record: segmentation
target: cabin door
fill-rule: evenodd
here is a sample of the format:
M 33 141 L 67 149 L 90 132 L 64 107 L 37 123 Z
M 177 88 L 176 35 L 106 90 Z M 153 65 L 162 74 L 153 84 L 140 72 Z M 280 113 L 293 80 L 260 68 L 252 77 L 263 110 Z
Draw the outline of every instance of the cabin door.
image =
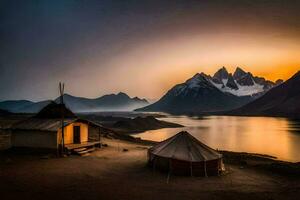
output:
M 76 144 L 80 143 L 81 139 L 80 141 L 80 126 L 74 126 L 73 129 L 73 143 L 78 143 Z

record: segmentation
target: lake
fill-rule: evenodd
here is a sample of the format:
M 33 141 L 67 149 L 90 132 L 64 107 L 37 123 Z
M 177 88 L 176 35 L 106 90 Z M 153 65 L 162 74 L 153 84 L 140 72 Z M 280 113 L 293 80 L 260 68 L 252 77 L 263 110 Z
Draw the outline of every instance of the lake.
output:
M 216 149 L 243 152 L 266 154 L 274 156 L 281 160 L 296 162 L 300 162 L 300 121 L 296 121 L 284 118 L 262 117 L 246 117 L 224 116 L 212 116 L 200 118 L 181 116 L 166 115 L 168 117 L 160 118 L 159 119 L 184 125 L 186 127 L 180 128 L 168 128 L 148 131 L 133 135 L 136 137 L 140 137 L 148 140 L 161 141 L 166 139 L 183 130 L 186 130 L 199 140 Z

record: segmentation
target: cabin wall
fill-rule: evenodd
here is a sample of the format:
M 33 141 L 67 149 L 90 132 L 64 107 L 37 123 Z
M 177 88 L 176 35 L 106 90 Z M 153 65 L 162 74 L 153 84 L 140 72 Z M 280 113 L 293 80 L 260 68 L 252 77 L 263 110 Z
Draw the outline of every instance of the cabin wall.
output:
M 57 134 L 56 132 L 44 131 L 24 130 L 13 130 L 11 136 L 11 146 L 14 147 L 21 147 L 40 148 L 47 148 L 52 149 L 57 148 Z
M 11 131 L 9 130 L 0 129 L 0 150 L 2 150 L 9 149 L 11 146 Z
M 73 135 L 74 135 L 73 131 L 73 127 L 76 126 L 80 126 L 80 141 L 81 143 L 86 142 L 88 141 L 89 129 L 89 125 L 85 123 L 79 122 L 75 122 L 70 124 L 64 128 L 64 143 L 67 144 L 72 144 L 74 143 L 74 139 Z M 61 144 L 62 140 L 62 135 L 61 128 L 58 132 L 57 143 L 60 144 Z
M 100 139 L 100 135 L 99 137 L 100 132 L 100 128 L 95 126 L 89 126 L 88 129 L 88 137 L 89 141 L 99 141 Z

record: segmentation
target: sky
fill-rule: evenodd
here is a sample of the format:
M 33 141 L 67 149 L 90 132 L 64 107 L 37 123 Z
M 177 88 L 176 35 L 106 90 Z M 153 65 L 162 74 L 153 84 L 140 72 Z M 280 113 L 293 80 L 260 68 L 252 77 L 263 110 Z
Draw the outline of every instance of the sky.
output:
M 58 81 L 65 82 L 66 92 L 73 95 L 94 98 L 106 94 L 124 92 L 131 96 L 136 96 L 152 99 L 158 99 L 169 89 L 176 84 L 183 82 L 198 72 L 212 74 L 223 65 L 232 73 L 238 65 L 245 70 L 274 81 L 280 78 L 286 80 L 300 69 L 300 1 L 282 0 L 179 0 L 144 1 L 140 0 L 97 0 L 33 0 L 0 0 L 0 100 L 17 99 L 27 99 L 35 101 L 57 98 L 58 94 Z

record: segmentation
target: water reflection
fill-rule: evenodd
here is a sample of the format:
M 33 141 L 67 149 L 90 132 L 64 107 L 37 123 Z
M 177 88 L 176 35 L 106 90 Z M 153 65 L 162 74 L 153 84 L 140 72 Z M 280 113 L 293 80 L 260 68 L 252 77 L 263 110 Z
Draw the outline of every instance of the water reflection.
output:
M 284 118 L 260 117 L 242 117 L 220 116 L 214 116 L 199 118 L 194 118 L 183 116 L 170 116 L 161 119 L 163 120 L 178 123 L 183 125 L 186 127 L 171 129 L 164 129 L 148 131 L 138 134 L 135 136 L 156 141 L 161 141 L 177 133 L 182 130 L 186 130 L 200 140 L 214 148 L 235 151 L 241 151 L 266 154 L 278 157 L 279 159 L 291 161 L 300 161 L 300 156 L 299 152 L 300 146 L 300 122 L 295 120 L 291 120 Z
M 298 120 L 289 120 L 288 123 L 289 124 L 288 127 L 287 127 L 290 132 L 297 134 L 300 136 L 300 121 Z

